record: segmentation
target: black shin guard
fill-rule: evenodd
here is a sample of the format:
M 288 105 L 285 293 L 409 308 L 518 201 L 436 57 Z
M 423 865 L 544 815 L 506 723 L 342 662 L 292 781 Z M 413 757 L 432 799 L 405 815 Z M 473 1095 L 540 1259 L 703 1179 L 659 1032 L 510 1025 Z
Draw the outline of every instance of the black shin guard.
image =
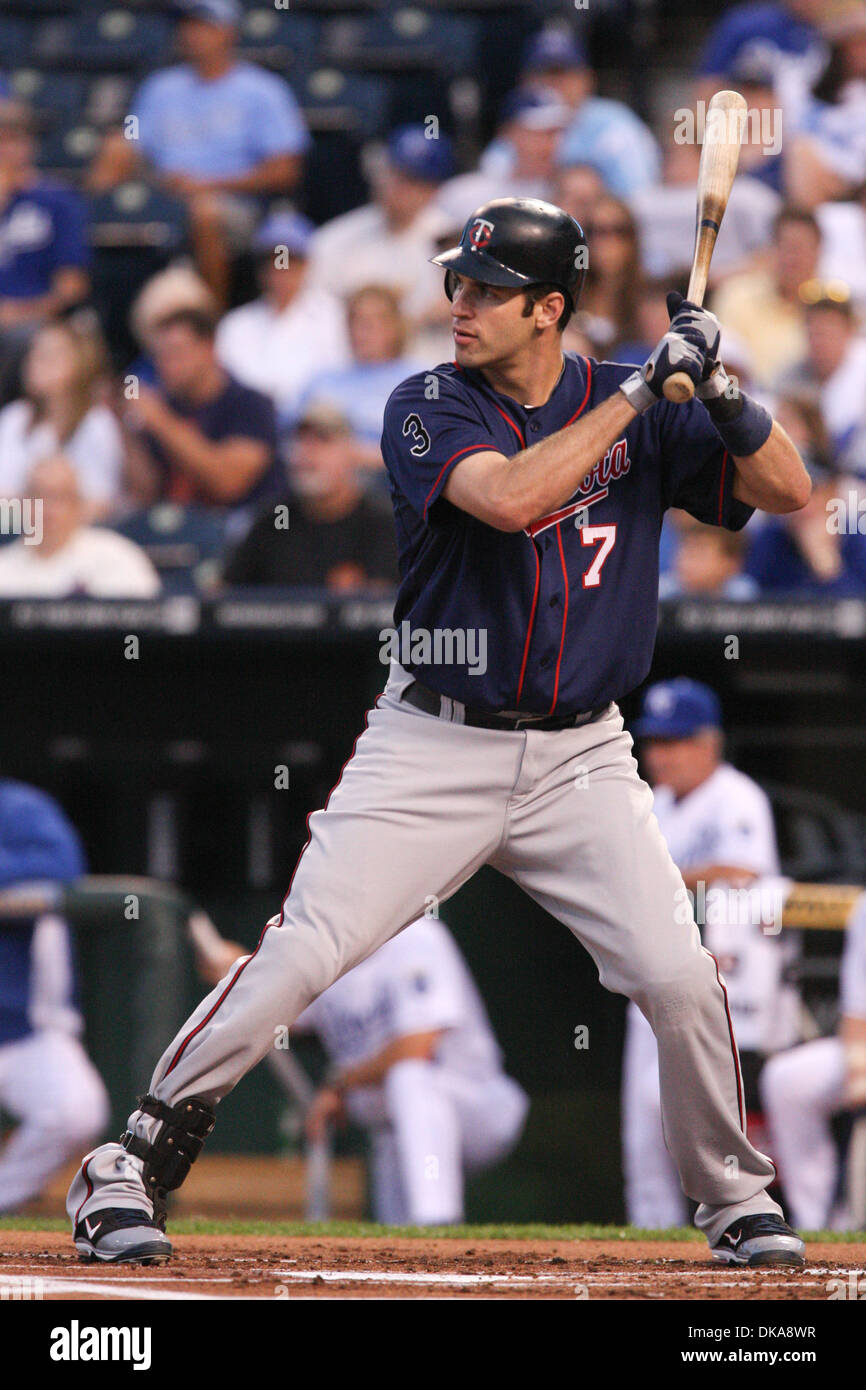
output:
M 149 1142 L 126 1130 L 119 1143 L 129 1152 L 144 1161 L 143 1181 L 154 1206 L 154 1220 L 164 1231 L 166 1216 L 166 1193 L 181 1186 L 215 1124 L 215 1112 L 199 1098 L 191 1097 L 169 1106 L 150 1094 L 139 1099 L 139 1111 L 162 1121 L 154 1142 Z

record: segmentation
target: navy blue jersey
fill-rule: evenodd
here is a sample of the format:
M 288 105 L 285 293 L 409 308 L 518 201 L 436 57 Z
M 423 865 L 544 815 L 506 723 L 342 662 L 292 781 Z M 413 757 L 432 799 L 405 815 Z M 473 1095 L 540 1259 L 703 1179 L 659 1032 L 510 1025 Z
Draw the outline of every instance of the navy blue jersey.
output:
M 15 190 L 0 211 L 0 298 L 21 299 L 37 298 L 51 292 L 57 272 L 66 268 L 87 269 L 90 260 L 84 203 L 75 192 L 39 178 L 29 186 Z
M 519 710 L 534 714 L 572 714 L 625 695 L 647 676 L 657 627 L 659 537 L 664 513 L 670 505 L 684 508 L 701 521 L 739 530 L 753 511 L 732 497 L 735 468 L 701 403 L 677 405 L 662 401 L 631 422 L 567 503 L 519 533 L 503 533 L 451 504 L 441 496 L 452 468 L 473 453 L 493 450 L 510 456 L 567 426 L 614 393 L 634 367 L 566 354 L 564 370 L 547 403 L 531 409 L 493 391 L 480 372 L 449 364 L 410 377 L 393 392 L 386 407 L 382 445 L 396 519 L 401 580 L 395 611 L 396 632 L 411 638 L 400 645 L 398 659 L 431 689 L 484 711 Z M 472 660 L 441 660 L 461 653 L 458 645 L 435 642 L 435 633 L 473 632 Z M 413 639 L 416 633 L 434 634 L 427 647 Z M 486 660 L 476 659 L 482 644 Z

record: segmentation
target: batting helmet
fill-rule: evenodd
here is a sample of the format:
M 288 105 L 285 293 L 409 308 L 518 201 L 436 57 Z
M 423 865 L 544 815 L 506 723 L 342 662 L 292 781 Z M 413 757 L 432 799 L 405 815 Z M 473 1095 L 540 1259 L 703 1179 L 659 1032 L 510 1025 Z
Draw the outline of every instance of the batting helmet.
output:
M 585 277 L 587 261 L 587 243 L 580 225 L 562 209 L 541 200 L 526 198 L 501 198 L 485 204 L 469 217 L 462 231 L 459 245 L 432 258 L 432 263 L 469 278 L 496 286 L 528 288 L 538 284 L 552 284 L 563 291 L 572 309 L 576 307 Z M 446 291 L 451 297 L 451 289 L 446 278 Z

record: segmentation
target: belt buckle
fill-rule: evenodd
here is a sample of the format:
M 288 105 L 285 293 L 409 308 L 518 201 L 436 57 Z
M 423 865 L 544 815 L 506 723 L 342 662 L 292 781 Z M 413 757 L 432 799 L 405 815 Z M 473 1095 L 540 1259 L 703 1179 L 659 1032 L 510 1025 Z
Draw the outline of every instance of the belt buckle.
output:
M 543 722 L 546 716 L 523 716 L 516 718 L 512 726 L 516 732 L 523 728 L 529 728 Z

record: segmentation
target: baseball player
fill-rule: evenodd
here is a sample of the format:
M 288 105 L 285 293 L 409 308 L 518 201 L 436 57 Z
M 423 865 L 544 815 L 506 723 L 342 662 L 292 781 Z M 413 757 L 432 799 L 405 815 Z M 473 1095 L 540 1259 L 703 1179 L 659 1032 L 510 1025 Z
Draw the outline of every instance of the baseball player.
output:
M 458 245 L 436 257 L 452 307 L 455 361 L 409 377 L 388 399 L 382 442 L 398 533 L 401 578 L 389 640 L 390 677 L 324 810 L 316 813 L 281 910 L 266 926 L 256 948 L 205 998 L 166 1050 L 121 1142 L 100 1147 L 86 1157 L 67 1197 L 76 1245 L 83 1257 L 110 1260 L 167 1259 L 172 1247 L 163 1230 L 165 1192 L 180 1185 L 214 1123 L 214 1106 L 271 1047 L 275 1029 L 290 1024 L 328 985 L 419 916 L 431 894 L 442 903 L 486 863 L 508 875 L 569 928 L 594 957 L 603 985 L 636 1000 L 658 1036 L 664 1128 L 686 1192 L 699 1204 L 696 1219 L 717 1258 L 742 1264 L 803 1262 L 805 1247 L 766 1192 L 775 1170 L 746 1138 L 738 1056 L 717 968 L 681 909 L 682 882 L 652 814 L 652 793 L 640 779 L 615 699 L 646 679 L 656 630 L 659 529 L 670 504 L 736 530 L 758 506 L 779 513 L 805 505 L 811 485 L 798 453 L 766 411 L 733 386 L 716 357 L 721 329 L 712 315 L 672 296 L 670 328 L 640 369 L 562 353 L 561 333 L 577 302 L 588 259 L 580 226 L 559 208 L 527 198 L 484 204 L 466 223 Z M 664 401 L 664 382 L 677 371 L 688 372 L 700 396 L 682 407 Z
M 840 1028 L 837 1036 L 817 1039 L 770 1058 L 760 1078 L 763 1103 L 786 1198 L 798 1222 L 813 1230 L 833 1224 L 843 1228 L 855 1224 L 849 1212 L 833 1210 L 839 1175 L 839 1153 L 831 1128 L 831 1116 L 844 1109 L 863 1112 L 866 1105 L 866 895 L 858 897 L 848 922 L 840 974 Z
M 698 906 L 704 943 L 718 961 L 727 989 L 729 1006 L 742 1055 L 748 1111 L 756 1109 L 751 1084 L 767 1052 L 791 1045 L 799 1036 L 799 999 L 795 988 L 782 982 L 782 972 L 795 942 L 776 931 L 776 917 L 787 894 L 787 881 L 780 879 L 773 815 L 767 796 L 753 780 L 724 760 L 721 710 L 717 695 L 706 685 L 683 678 L 652 685 L 645 694 L 641 716 L 634 726 L 654 788 L 654 811 L 668 848 Z M 667 1228 L 687 1221 L 687 1204 L 662 1132 L 657 1046 L 653 1032 L 640 1010 L 633 1003 L 628 1008 L 623 1066 L 623 1155 L 628 1219 L 643 1228 Z M 760 887 L 749 899 L 742 891 L 752 882 Z
M 521 1087 L 504 1073 L 499 1049 L 477 988 L 448 929 L 434 918 L 424 916 L 327 989 L 298 1019 L 294 1029 L 316 1031 L 332 1063 L 329 1077 L 313 1101 L 307 1124 L 310 1139 L 320 1138 L 325 1126 L 345 1114 L 370 1132 L 374 1216 L 384 1224 L 446 1224 L 463 1220 L 463 1171 L 479 1170 L 503 1159 L 519 1139 L 529 1102 Z
M 62 916 L 35 906 L 46 890 L 72 880 L 85 871 L 79 838 L 56 803 L 41 790 L 7 779 L 0 779 L 0 1105 L 18 1124 L 0 1152 L 0 1213 L 12 1211 L 38 1195 L 52 1176 L 85 1144 L 92 1144 L 107 1124 L 109 1108 L 104 1085 L 78 1039 L 82 1021 L 76 1006 L 74 971 L 68 927 Z

